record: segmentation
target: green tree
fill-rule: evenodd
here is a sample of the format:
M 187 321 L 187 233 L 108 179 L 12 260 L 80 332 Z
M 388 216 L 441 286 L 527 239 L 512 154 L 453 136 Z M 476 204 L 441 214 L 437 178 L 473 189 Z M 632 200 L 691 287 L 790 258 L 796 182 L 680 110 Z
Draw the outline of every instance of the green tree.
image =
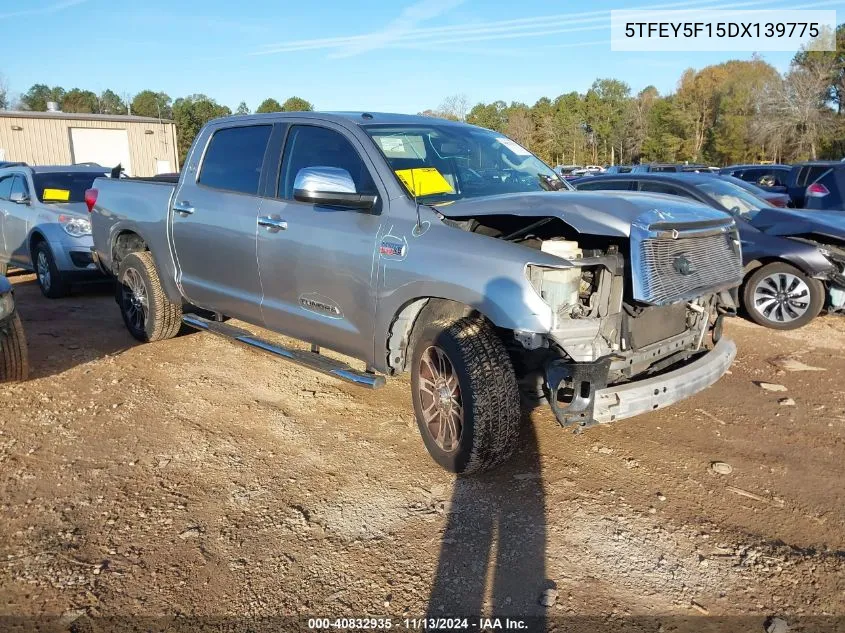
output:
M 66 93 L 61 102 L 61 108 L 64 112 L 75 113 L 99 113 L 99 101 L 97 96 L 94 92 L 77 88 L 73 88 Z
M 183 165 L 191 144 L 203 125 L 212 119 L 230 115 L 231 111 L 228 107 L 218 104 L 214 99 L 202 94 L 195 94 L 183 98 L 179 98 L 173 103 L 172 110 L 173 119 L 176 125 L 178 147 L 181 165 Z
M 118 115 L 123 115 L 127 114 L 127 107 L 122 98 L 120 97 L 114 92 L 112 90 L 106 89 L 101 94 L 99 98 L 99 112 L 103 114 Z
M 21 105 L 23 109 L 33 111 L 47 111 L 47 102 L 55 102 L 60 104 L 65 94 L 65 90 L 58 86 L 51 88 L 44 84 L 35 84 L 25 93 L 20 98 Z
M 171 119 L 173 115 L 170 96 L 163 92 L 155 92 L 151 90 L 144 90 L 135 95 L 131 103 L 131 114 L 135 116 L 141 116 L 166 119 Z
M 282 105 L 276 100 L 272 98 L 266 98 L 256 109 L 256 113 L 266 113 L 279 112 L 284 111 Z
M 243 102 L 240 102 L 236 110 L 236 114 L 241 115 L 245 115 L 250 114 L 250 112 L 249 108 L 246 103 L 242 101 Z
M 0 110 L 6 110 L 9 106 L 9 98 L 8 85 L 4 76 L 0 73 Z
M 281 111 L 289 112 L 298 111 L 313 111 L 313 105 L 306 100 L 295 96 L 287 99 L 281 107 Z
M 486 104 L 480 103 L 472 107 L 466 117 L 468 123 L 496 131 L 504 133 L 507 123 L 507 106 L 505 102 L 501 101 L 497 101 L 490 104 Z

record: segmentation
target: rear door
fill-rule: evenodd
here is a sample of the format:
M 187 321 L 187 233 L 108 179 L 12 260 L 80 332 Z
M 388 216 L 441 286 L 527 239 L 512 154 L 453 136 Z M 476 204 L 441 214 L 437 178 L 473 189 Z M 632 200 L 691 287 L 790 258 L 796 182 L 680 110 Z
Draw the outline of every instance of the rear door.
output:
M 263 291 L 262 314 L 268 328 L 365 360 L 372 359 L 376 302 L 377 242 L 386 198 L 373 166 L 357 138 L 333 123 L 304 121 L 294 122 L 287 131 L 273 199 L 263 201 L 260 216 L 286 223 L 286 228 L 259 227 L 257 249 Z M 366 211 L 333 207 L 296 201 L 293 195 L 293 186 L 297 173 L 305 167 L 335 167 L 348 171 L 359 193 L 376 194 L 379 200 L 374 208 Z
M 260 324 L 261 288 L 256 257 L 256 220 L 261 204 L 259 193 L 263 175 L 265 157 L 273 128 L 271 124 L 256 124 L 245 122 L 238 125 L 220 127 L 213 130 L 202 152 L 200 164 L 192 163 L 187 169 L 181 183 L 174 193 L 171 212 L 172 237 L 177 264 L 177 279 L 186 298 L 197 306 Z

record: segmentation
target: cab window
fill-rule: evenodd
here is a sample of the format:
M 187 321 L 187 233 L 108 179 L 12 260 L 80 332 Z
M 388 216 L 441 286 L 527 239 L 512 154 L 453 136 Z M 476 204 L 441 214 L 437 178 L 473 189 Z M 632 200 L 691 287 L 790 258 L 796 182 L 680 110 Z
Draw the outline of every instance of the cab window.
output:
M 257 195 L 264 157 L 272 129 L 270 125 L 244 126 L 220 129 L 213 134 L 206 151 L 198 181 L 202 185 L 221 190 L 252 195 Z
M 284 151 L 278 189 L 279 197 L 288 200 L 294 200 L 293 190 L 296 177 L 300 170 L 310 167 L 331 167 L 344 169 L 349 173 L 359 194 L 375 195 L 378 193 L 370 173 L 359 154 L 349 141 L 341 133 L 323 127 L 304 125 L 293 125 L 288 134 Z

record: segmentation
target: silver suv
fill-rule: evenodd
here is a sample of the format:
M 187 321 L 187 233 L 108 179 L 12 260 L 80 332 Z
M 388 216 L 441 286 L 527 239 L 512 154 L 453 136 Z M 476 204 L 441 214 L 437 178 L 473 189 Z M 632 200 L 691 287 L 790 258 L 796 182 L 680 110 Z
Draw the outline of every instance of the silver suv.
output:
M 85 201 L 85 191 L 91 187 L 94 179 L 109 172 L 104 167 L 78 166 L 50 166 L 30 167 L 22 164 L 0 169 L 0 274 L 5 273 L 7 266 L 15 266 L 36 272 L 39 285 L 44 295 L 53 299 L 67 295 L 73 282 L 99 277 L 99 272 L 91 257 L 92 236 Z

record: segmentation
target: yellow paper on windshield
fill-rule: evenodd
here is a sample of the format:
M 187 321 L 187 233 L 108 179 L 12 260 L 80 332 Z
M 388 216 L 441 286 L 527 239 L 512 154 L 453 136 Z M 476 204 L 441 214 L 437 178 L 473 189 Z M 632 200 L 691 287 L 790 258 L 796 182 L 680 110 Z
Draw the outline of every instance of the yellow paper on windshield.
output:
M 454 193 L 454 189 L 451 186 L 437 169 L 433 167 L 426 167 L 422 168 L 417 168 L 400 170 L 396 170 L 395 173 L 413 195 L 418 196 L 423 196 L 447 193 Z
M 70 190 L 59 189 L 45 188 L 42 195 L 42 200 L 61 201 L 68 201 L 70 197 Z

